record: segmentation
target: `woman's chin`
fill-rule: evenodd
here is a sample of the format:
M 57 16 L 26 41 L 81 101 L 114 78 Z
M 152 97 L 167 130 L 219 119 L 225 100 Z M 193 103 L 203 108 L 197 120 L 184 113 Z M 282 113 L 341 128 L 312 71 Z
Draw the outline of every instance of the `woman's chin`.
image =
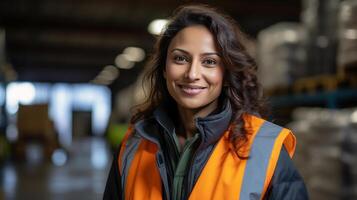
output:
M 182 109 L 191 110 L 195 112 L 199 112 L 207 109 L 209 110 L 213 109 L 214 110 L 216 106 L 215 102 L 214 100 L 210 102 L 204 101 L 194 101 L 185 99 L 185 100 L 178 101 L 178 104 Z

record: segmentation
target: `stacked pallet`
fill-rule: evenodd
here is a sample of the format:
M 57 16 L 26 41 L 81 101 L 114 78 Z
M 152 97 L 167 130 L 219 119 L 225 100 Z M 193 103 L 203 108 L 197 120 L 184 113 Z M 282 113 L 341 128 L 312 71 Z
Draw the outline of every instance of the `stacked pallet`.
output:
M 348 198 L 345 199 L 357 199 L 357 111 L 355 111 L 351 116 L 351 123 L 347 126 L 345 130 L 346 136 L 343 146 L 343 159 L 345 164 L 344 171 L 346 178 L 346 183 L 345 185 L 347 186 L 345 192 Z
M 336 71 L 336 63 L 337 41 L 337 16 L 339 4 L 341 0 L 303 0 L 302 22 L 305 29 L 307 33 L 307 37 L 304 43 L 305 48 L 307 53 L 306 65 L 309 69 L 306 75 L 311 76 L 319 74 L 334 74 Z
M 338 21 L 339 22 L 338 35 L 339 46 L 338 51 L 338 69 L 339 73 L 345 74 L 351 72 L 357 73 L 357 19 L 357 0 L 348 0 L 343 2 L 342 2 L 340 7 Z
M 294 111 L 294 121 L 289 126 L 295 134 L 298 140 L 298 144 L 296 153 L 295 162 L 306 182 L 311 199 L 321 200 L 352 199 L 356 199 L 355 193 L 357 188 L 357 159 L 357 132 L 356 126 L 352 126 L 353 122 L 352 117 L 356 109 L 336 110 L 331 110 L 320 108 L 300 108 Z M 346 148 L 347 146 L 351 147 L 348 152 Z M 348 138 L 355 138 L 353 140 Z
M 260 80 L 265 89 L 288 86 L 296 79 L 300 77 L 304 74 L 304 63 L 305 55 L 300 42 L 304 39 L 304 33 L 300 25 L 296 23 L 279 23 L 265 29 L 258 34 L 258 55 L 257 59 L 259 67 L 258 71 Z

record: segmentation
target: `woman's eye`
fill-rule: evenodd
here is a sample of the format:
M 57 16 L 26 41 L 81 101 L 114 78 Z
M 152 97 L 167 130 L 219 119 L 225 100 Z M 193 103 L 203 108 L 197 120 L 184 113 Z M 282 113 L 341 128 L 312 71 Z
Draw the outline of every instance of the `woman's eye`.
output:
M 176 56 L 175 55 L 174 60 L 179 63 L 187 62 L 188 60 L 186 57 L 182 56 Z
M 209 65 L 216 65 L 217 63 L 217 61 L 213 59 L 207 59 L 203 61 L 204 64 Z

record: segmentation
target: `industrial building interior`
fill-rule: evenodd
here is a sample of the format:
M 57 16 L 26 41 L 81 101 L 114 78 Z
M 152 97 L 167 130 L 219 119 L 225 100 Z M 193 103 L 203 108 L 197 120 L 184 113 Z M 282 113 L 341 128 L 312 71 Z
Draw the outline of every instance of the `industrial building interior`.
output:
M 160 31 L 176 7 L 190 3 L 203 3 L 219 8 L 234 18 L 250 39 L 247 48 L 258 64 L 258 73 L 270 110 L 269 120 L 279 125 L 291 128 L 298 141 L 294 162 L 305 181 L 311 200 L 342 200 L 357 199 L 357 4 L 357 0 L 224 0 L 220 1 L 134 0 L 84 0 L 80 1 L 64 0 L 0 0 L 0 199 L 101 199 L 113 157 L 127 129 L 133 106 L 140 102 L 143 96 L 141 81 L 148 60 Z

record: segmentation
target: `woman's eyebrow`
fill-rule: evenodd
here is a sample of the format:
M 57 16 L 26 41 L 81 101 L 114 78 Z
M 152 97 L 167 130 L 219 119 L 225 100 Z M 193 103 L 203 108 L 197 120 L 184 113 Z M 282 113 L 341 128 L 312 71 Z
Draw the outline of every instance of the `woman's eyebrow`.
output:
M 176 48 L 175 48 L 171 50 L 171 52 L 178 51 L 182 52 L 186 54 L 191 54 L 189 52 L 182 49 Z
M 215 55 L 221 57 L 221 55 L 219 53 L 215 52 L 208 52 L 200 54 L 205 56 L 209 55 Z M 176 51 L 180 51 L 186 54 L 190 55 L 191 54 L 187 51 L 179 48 L 175 48 L 171 50 L 171 52 Z
M 204 53 L 200 55 L 206 55 L 204 56 L 211 55 L 215 55 L 219 57 L 220 57 L 222 56 L 218 53 L 214 52 L 206 52 L 208 53 Z

